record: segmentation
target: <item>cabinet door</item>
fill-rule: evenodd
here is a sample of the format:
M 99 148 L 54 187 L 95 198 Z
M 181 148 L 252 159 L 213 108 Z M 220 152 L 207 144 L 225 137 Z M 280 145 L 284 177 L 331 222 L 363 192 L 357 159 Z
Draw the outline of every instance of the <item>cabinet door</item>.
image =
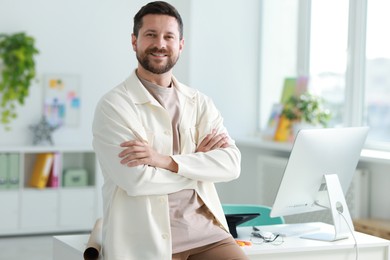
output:
M 96 193 L 94 188 L 68 188 L 61 190 L 60 199 L 60 226 L 63 227 L 87 229 L 87 230 L 92 229 L 94 224 L 96 220 Z
M 272 206 L 280 185 L 288 160 L 287 158 L 282 157 L 259 155 L 257 161 L 257 178 L 256 176 L 257 187 L 256 192 L 257 190 L 259 200 L 258 203 L 266 205 Z
M 12 230 L 16 230 L 18 227 L 18 219 L 19 197 L 19 193 L 16 191 L 4 191 L 0 192 L 0 219 L 1 217 L 0 226 L 0 234 L 4 231 Z
M 57 191 L 53 190 L 25 190 L 22 195 L 21 220 L 21 228 L 41 228 L 41 230 L 52 228 L 57 226 L 57 213 L 58 195 Z

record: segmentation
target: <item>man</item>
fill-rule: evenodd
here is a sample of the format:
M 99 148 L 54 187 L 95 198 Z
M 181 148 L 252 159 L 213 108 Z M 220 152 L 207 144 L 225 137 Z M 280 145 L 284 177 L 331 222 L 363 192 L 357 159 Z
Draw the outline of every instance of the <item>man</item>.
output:
M 179 57 L 184 45 L 182 20 L 176 9 L 168 3 L 158 1 L 150 3 L 141 8 L 134 18 L 132 45 L 138 60 L 138 67 L 127 80 L 103 96 L 96 108 L 93 129 L 94 138 L 93 143 L 104 177 L 103 194 L 104 211 L 103 222 L 103 257 L 109 260 L 149 260 L 188 259 L 247 259 L 228 231 L 226 220 L 213 182 L 225 182 L 238 178 L 240 173 L 240 152 L 228 135 L 223 123 L 222 117 L 210 99 L 197 91 L 182 84 L 172 75 L 172 70 Z

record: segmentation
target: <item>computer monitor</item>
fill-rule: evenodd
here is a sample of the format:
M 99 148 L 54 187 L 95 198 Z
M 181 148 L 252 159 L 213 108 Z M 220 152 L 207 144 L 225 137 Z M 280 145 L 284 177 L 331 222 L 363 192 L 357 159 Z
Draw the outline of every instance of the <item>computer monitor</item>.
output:
M 345 195 L 353 178 L 368 131 L 368 127 L 348 127 L 344 128 L 304 129 L 299 131 L 296 137 L 270 214 L 273 217 L 284 216 L 317 211 L 319 210 L 330 209 L 332 215 L 335 232 L 330 234 L 326 233 L 317 234 L 313 234 L 306 238 L 331 241 L 347 238 L 349 232 L 353 230 L 353 226 L 349 211 L 345 201 Z

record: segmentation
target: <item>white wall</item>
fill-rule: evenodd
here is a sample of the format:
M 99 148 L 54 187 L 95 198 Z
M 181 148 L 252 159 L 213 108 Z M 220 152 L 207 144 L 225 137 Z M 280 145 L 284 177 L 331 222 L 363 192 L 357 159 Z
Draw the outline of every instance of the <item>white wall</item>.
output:
M 192 86 L 211 96 L 224 117 L 226 125 L 231 134 L 235 136 L 253 133 L 256 129 L 256 115 L 257 107 L 256 103 L 259 71 L 258 62 L 259 58 L 260 8 L 260 0 L 248 0 L 244 2 L 239 0 L 193 0 L 191 8 L 191 27 L 190 80 Z
M 73 0 L 0 0 L 0 33 L 11 33 L 23 31 L 35 37 L 37 48 L 41 51 L 36 60 L 37 65 L 38 79 L 47 74 L 65 74 L 79 75 L 81 83 L 81 118 L 79 127 L 62 127 L 54 132 L 53 139 L 56 144 L 90 144 L 92 139 L 91 126 L 95 106 L 99 98 L 107 91 L 125 79 L 136 66 L 136 60 L 131 45 L 131 35 L 134 15 L 139 8 L 149 1 L 133 0 L 98 1 L 90 0 L 77 1 Z M 25 106 L 18 108 L 18 119 L 11 124 L 12 131 L 6 131 L 0 124 L 0 145 L 29 145 L 32 141 L 32 132 L 28 129 L 29 125 L 38 123 L 42 114 L 43 91 L 41 82 L 35 82 Z M 176 71 L 185 81 L 188 74 L 187 55 L 183 55 L 179 63 L 185 65 Z M 187 6 L 181 3 L 178 8 L 182 12 L 183 17 L 187 17 Z

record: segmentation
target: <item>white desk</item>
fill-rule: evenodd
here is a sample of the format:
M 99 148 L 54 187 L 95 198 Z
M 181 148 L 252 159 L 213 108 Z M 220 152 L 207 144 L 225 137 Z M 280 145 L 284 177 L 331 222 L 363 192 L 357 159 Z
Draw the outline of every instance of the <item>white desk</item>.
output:
M 251 260 L 263 259 L 272 260 L 280 260 L 284 259 L 295 260 L 354 260 L 356 259 L 356 251 L 354 246 L 355 242 L 352 236 L 347 239 L 345 239 L 333 242 L 328 242 L 305 239 L 303 239 L 298 236 L 293 236 L 289 237 L 285 237 L 283 243 L 279 245 L 274 245 L 271 243 L 264 243 L 260 245 L 254 245 L 246 247 L 242 247 Z M 390 241 L 358 232 L 354 232 L 358 244 L 359 260 L 390 260 Z M 249 240 L 249 234 L 252 232 L 250 227 L 238 228 L 238 239 Z M 313 232 L 321 232 L 330 231 L 334 228 L 328 224 L 318 223 L 321 229 Z M 272 231 L 273 227 L 269 226 L 264 226 L 262 229 Z
M 284 238 L 284 243 L 280 245 L 275 245 L 271 243 L 266 243 L 258 245 L 246 246 L 242 248 L 251 260 L 261 259 L 274 260 L 281 260 L 285 259 L 294 260 L 356 260 L 356 252 L 354 246 L 354 240 L 352 237 L 334 242 L 327 242 L 303 239 L 296 236 Z M 83 259 L 83 254 L 89 235 L 66 235 L 62 236 L 55 236 L 53 244 L 53 260 L 78 260 Z M 355 236 L 358 242 L 359 260 L 390 260 L 390 241 L 361 233 L 355 231 Z M 248 240 L 252 229 L 249 227 L 242 227 L 237 229 L 238 235 L 238 239 Z M 322 231 L 331 229 L 331 226 L 323 223 L 318 223 Z
M 84 234 L 80 235 L 69 235 L 53 236 L 53 260 L 80 260 L 84 259 L 83 256 L 84 251 L 89 238 L 89 234 Z

